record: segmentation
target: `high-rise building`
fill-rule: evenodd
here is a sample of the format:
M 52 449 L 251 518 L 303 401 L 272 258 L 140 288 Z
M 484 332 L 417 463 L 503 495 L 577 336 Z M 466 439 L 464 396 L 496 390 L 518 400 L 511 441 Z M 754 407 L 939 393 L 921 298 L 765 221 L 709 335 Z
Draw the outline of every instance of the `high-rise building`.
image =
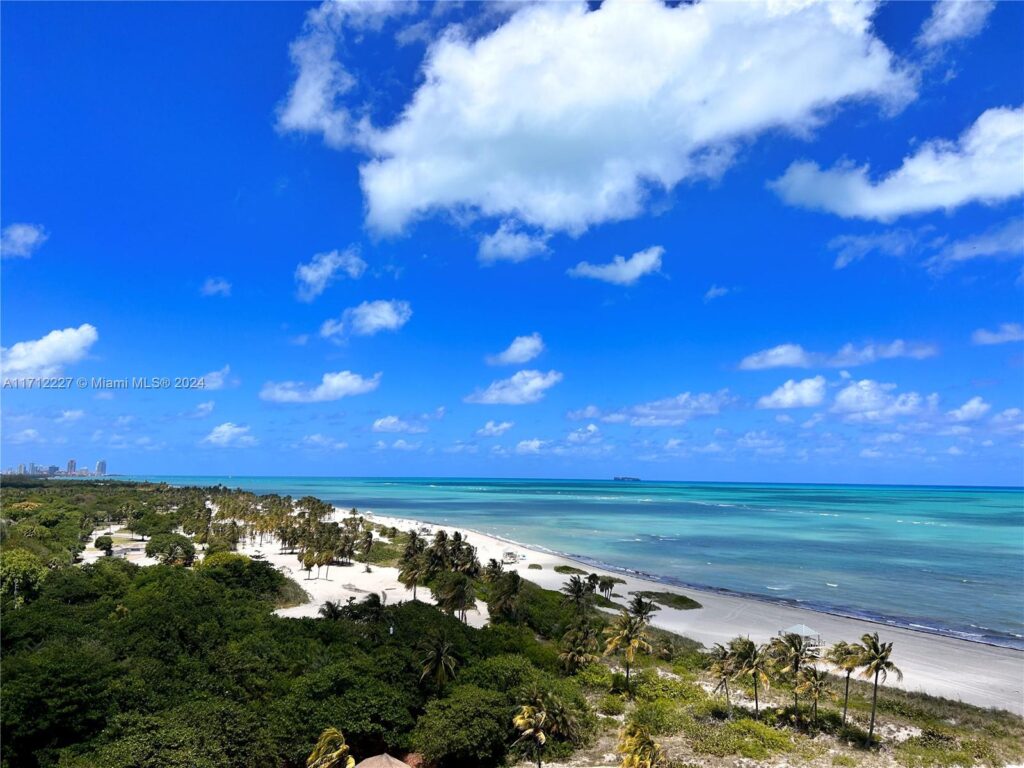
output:
M 107 464 L 105 460 L 102 459 L 96 462 L 95 473 L 98 476 L 102 476 L 106 475 L 107 471 Z
M 67 475 L 72 475 L 76 474 L 77 464 L 75 459 L 69 459 L 67 463 Z
M 25 473 L 25 465 L 23 464 L 19 464 L 18 467 L 17 474 L 22 475 L 26 474 Z
M 55 465 L 50 465 L 47 470 L 47 474 L 53 476 L 59 474 L 59 466 Z
M 28 464 L 28 474 L 33 475 L 37 474 L 38 471 L 37 466 L 33 461 Z

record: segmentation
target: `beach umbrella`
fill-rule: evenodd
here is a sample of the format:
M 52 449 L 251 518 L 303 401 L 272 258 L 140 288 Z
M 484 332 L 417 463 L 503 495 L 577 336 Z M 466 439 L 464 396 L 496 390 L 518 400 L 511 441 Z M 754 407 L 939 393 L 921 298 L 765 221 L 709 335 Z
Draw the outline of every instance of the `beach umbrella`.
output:
M 358 763 L 354 768 L 411 768 L 408 764 L 393 757 L 385 753 L 383 754 L 368 758 Z

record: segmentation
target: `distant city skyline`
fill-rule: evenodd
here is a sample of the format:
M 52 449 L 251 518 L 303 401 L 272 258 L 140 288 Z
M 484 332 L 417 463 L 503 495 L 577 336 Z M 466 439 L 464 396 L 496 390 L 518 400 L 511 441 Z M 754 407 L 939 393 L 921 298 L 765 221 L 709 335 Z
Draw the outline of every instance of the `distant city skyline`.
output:
M 609 3 L 73 3 L 4 3 L 0 31 L 5 137 L 0 149 L 2 464 L 8 468 L 44 456 L 105 456 L 120 474 L 641 478 L 700 481 L 1017 485 L 1024 483 L 1024 72 L 1019 62 L 1023 3 Z
M 58 465 L 33 462 L 21 462 L 13 466 L 9 466 L 2 471 L 6 474 L 27 475 L 64 476 L 88 477 L 93 476 L 107 476 L 107 461 L 103 459 L 96 460 L 95 469 L 91 470 L 86 467 L 78 468 L 76 459 L 72 458 L 67 460 L 64 471 Z

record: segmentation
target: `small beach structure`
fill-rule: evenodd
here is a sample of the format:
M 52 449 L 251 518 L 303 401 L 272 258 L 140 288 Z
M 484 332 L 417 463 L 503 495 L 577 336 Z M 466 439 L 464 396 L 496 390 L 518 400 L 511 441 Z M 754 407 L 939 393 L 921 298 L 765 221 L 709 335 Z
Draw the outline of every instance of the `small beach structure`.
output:
M 821 645 L 821 637 L 818 631 L 804 624 L 798 624 L 779 631 L 779 635 L 794 634 L 799 635 L 805 639 L 810 640 L 816 645 Z
M 506 564 L 513 564 L 517 563 L 520 559 L 519 554 L 514 550 L 505 550 L 502 555 L 502 562 Z
M 408 764 L 385 753 L 383 754 L 368 758 L 356 764 L 355 768 L 411 768 Z

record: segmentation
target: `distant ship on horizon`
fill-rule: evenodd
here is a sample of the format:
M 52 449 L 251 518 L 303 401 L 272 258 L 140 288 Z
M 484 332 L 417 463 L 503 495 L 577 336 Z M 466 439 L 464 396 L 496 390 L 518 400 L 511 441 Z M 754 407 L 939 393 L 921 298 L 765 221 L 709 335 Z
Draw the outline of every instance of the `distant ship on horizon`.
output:
M 634 482 L 639 482 L 642 480 L 638 477 L 624 476 L 616 476 L 612 479 L 615 481 Z

